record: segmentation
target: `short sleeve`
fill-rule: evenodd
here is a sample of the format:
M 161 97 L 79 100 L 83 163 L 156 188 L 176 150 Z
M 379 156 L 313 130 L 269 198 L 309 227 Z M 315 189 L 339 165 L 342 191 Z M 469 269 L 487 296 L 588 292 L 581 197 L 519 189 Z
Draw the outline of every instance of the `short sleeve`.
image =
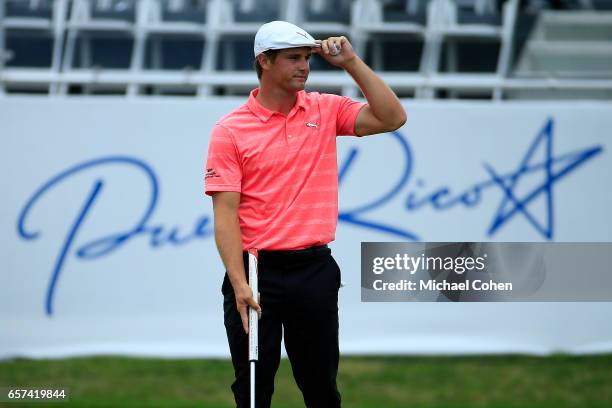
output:
M 337 125 L 336 127 L 337 135 L 355 136 L 355 124 L 359 111 L 367 104 L 365 103 L 356 101 L 344 96 L 336 96 L 339 98 L 339 102 L 337 114 Z
M 241 192 L 242 170 L 241 161 L 235 144 L 230 131 L 226 128 L 218 124 L 213 127 L 209 144 L 205 176 L 205 193 L 210 196 L 214 192 L 226 191 L 237 192 Z

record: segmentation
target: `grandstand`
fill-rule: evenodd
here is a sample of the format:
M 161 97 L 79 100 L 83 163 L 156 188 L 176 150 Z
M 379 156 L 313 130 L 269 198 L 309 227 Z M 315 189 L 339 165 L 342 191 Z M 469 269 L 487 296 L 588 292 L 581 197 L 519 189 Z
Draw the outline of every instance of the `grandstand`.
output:
M 317 37 L 339 34 L 347 35 L 359 53 L 401 97 L 428 99 L 612 99 L 612 0 L 208 0 L 0 0 L 0 96 L 28 93 L 59 97 L 69 95 L 124 95 L 128 97 L 159 95 L 180 95 L 202 97 L 210 95 L 244 95 L 258 83 L 252 68 L 252 37 L 261 23 L 277 19 L 295 22 Z M 309 88 L 356 96 L 359 91 L 347 75 L 317 58 L 313 63 Z

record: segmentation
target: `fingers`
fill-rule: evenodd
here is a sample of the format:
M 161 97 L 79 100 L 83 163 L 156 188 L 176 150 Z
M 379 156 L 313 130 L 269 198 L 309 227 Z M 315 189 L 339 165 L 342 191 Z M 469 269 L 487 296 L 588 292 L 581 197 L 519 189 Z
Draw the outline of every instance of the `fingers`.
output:
M 322 50 L 325 55 L 329 55 L 329 49 L 328 40 L 323 40 L 321 44 L 321 46 Z
M 342 37 L 333 37 L 329 39 L 330 45 L 330 54 L 333 55 L 337 55 L 341 52 L 342 42 Z
M 248 334 L 248 319 L 247 306 L 246 305 L 238 307 L 238 310 L 240 314 L 243 326 L 243 328 L 246 334 Z
M 249 297 L 251 298 L 247 298 L 246 301 L 248 305 L 249 306 L 257 311 L 259 316 L 261 313 L 261 308 L 258 303 L 253 297 Z
M 259 304 L 260 297 L 260 293 L 258 293 L 258 299 L 256 302 L 249 292 L 249 295 L 244 297 L 236 298 L 236 305 L 240 315 L 242 322 L 244 331 L 248 334 L 249 317 L 248 313 L 249 307 L 253 308 L 258 314 L 258 319 L 261 319 L 262 310 Z
M 324 40 L 315 40 L 316 44 L 320 44 L 320 48 L 317 47 L 313 48 L 313 52 L 321 54 L 335 56 L 340 54 L 343 45 L 348 41 L 346 37 L 342 36 L 338 37 L 330 37 Z

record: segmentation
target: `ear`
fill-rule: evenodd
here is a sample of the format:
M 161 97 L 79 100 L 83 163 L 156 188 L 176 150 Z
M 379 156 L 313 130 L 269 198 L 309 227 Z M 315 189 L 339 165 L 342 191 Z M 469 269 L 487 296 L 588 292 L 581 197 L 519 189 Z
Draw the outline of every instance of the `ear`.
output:
M 257 59 L 259 63 L 263 70 L 269 70 L 272 63 L 264 53 L 262 53 L 257 56 Z

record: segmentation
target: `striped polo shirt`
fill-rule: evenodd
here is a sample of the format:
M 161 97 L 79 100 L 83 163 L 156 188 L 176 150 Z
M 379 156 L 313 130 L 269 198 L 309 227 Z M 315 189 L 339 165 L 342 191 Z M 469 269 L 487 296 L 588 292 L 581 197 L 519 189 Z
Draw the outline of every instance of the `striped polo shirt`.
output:
M 301 91 L 297 93 L 296 103 L 288 115 L 266 109 L 256 99 L 258 88 L 251 92 L 247 103 L 220 119 L 213 128 L 209 144 L 205 178 L 205 192 L 209 195 L 217 191 L 241 192 L 238 214 L 244 249 L 285 250 L 306 248 L 315 245 L 327 244 L 335 239 L 338 213 L 338 173 L 336 143 L 336 135 L 355 135 L 354 126 L 359 111 L 365 104 L 346 97 L 336 95 Z

